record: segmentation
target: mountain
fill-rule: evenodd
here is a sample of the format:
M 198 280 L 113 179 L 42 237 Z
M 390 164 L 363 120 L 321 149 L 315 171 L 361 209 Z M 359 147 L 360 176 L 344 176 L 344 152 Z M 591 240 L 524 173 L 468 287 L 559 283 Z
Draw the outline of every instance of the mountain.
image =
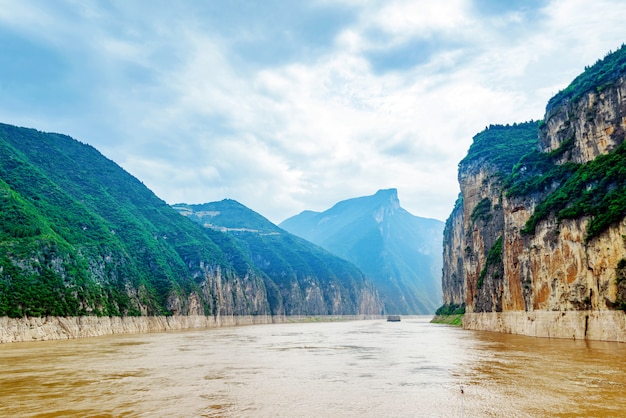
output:
M 305 211 L 282 222 L 279 226 L 292 233 L 308 240 L 355 264 L 373 281 L 382 296 L 387 313 L 404 314 L 432 314 L 440 304 L 442 295 L 440 284 L 443 222 L 437 220 L 415 217 L 400 206 L 396 189 L 379 190 L 375 195 L 341 201 L 324 212 Z
M 177 204 L 173 206 L 179 213 L 208 229 L 226 233 L 234 239 L 250 260 L 272 280 L 274 287 L 284 302 L 285 313 L 293 315 L 326 314 L 383 313 L 383 307 L 372 285 L 354 265 L 301 238 L 284 231 L 259 214 L 234 200 L 227 199 L 221 201 L 195 205 L 189 204 Z
M 464 325 L 468 328 L 520 333 L 531 335 L 573 338 L 626 340 L 626 316 L 622 311 L 626 305 L 626 168 L 626 47 L 622 47 L 586 70 L 565 89 L 549 101 L 543 121 L 491 127 L 475 136 L 467 155 L 459 165 L 460 196 L 446 224 L 444 235 L 444 265 L 443 274 L 444 310 L 465 306 Z
M 92 315 L 117 316 L 146 315 L 256 315 L 285 314 L 286 306 L 304 304 L 305 295 L 297 295 L 303 300 L 284 300 L 272 279 L 259 269 L 231 235 L 202 227 L 184 217 L 156 196 L 138 180 L 94 149 L 67 136 L 0 124 L 0 317 Z M 334 311 L 334 305 L 324 313 L 347 313 L 344 304 L 341 311 Z M 367 289 L 360 289 L 364 298 L 368 296 Z

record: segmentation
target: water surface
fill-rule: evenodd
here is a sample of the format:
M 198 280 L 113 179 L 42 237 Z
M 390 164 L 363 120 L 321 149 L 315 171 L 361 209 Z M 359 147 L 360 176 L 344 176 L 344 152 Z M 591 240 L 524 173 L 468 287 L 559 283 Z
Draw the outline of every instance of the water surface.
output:
M 626 346 L 616 343 L 542 339 L 494 333 L 467 331 L 451 326 L 428 324 L 428 318 L 410 318 L 391 324 L 383 320 L 343 322 L 275 324 L 152 334 L 126 335 L 73 340 L 0 345 L 0 416 L 49 417 L 71 416 L 116 417 L 408 417 L 590 417 L 623 416 L 626 412 Z

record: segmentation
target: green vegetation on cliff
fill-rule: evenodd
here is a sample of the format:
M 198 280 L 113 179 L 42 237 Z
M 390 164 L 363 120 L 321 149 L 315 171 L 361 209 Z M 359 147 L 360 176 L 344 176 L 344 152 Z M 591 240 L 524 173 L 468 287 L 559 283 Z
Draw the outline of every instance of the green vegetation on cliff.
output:
M 507 175 L 522 156 L 537 148 L 539 129 L 538 131 L 539 122 L 535 121 L 531 121 L 522 123 L 510 125 L 491 125 L 475 136 L 466 156 L 459 164 L 460 167 L 468 166 L 474 164 L 480 164 L 487 163 L 496 167 L 500 173 Z
M 555 162 L 574 146 L 574 136 L 564 141 L 558 149 L 548 153 L 535 152 L 528 155 L 517 164 L 506 182 L 509 196 L 522 196 L 537 193 L 545 195 L 526 224 L 522 232 L 526 234 L 533 234 L 538 223 L 552 215 L 556 217 L 557 221 L 589 217 L 586 240 L 589 241 L 626 216 L 626 146 L 623 141 L 623 132 L 620 145 L 614 150 L 584 164 L 569 162 L 562 164 Z M 590 66 L 566 88 L 551 99 L 548 105 L 548 111 L 568 101 L 575 101 L 591 90 L 600 92 L 613 85 L 617 79 L 626 75 L 626 45 Z
M 437 324 L 441 324 L 457 326 L 463 326 L 463 314 L 454 314 L 452 315 L 438 315 L 434 316 L 430 323 Z
M 462 320 L 465 313 L 465 306 L 456 304 L 445 304 L 436 310 L 435 315 L 431 321 L 431 323 L 452 325 L 457 326 L 462 326 Z
M 615 283 L 617 288 L 616 295 L 616 300 L 615 307 L 622 310 L 626 311 L 626 259 L 622 258 L 618 263 L 616 267 L 616 276 Z
M 461 304 L 444 304 L 436 310 L 435 315 L 441 316 L 452 315 L 461 315 L 465 313 L 465 305 Z
M 492 218 L 492 204 L 490 198 L 483 198 L 474 208 L 470 216 L 471 222 L 474 223 L 479 219 L 483 221 L 484 223 L 488 223 Z
M 584 72 L 573 80 L 570 85 L 550 99 L 547 106 L 547 113 L 561 104 L 566 101 L 574 101 L 581 97 L 586 93 L 593 90 L 600 92 L 613 85 L 616 78 L 626 72 L 626 45 L 623 44 L 617 51 L 608 53 L 604 59 L 598 60 L 592 67 L 586 67 Z
M 626 217 L 626 143 L 622 143 L 618 148 L 607 154 L 599 156 L 585 164 L 577 164 L 573 163 L 557 164 L 553 157 L 554 153 L 546 153 L 534 152 L 525 156 L 514 168 L 513 172 L 505 181 L 508 196 L 517 197 L 541 192 L 546 195 L 535 209 L 522 232 L 531 235 L 539 222 L 554 213 L 557 220 L 574 219 L 586 216 L 591 217 L 587 226 L 587 240 L 594 238 L 613 224 Z
M 586 240 L 592 239 L 626 216 L 626 147 L 623 143 L 610 153 L 601 155 L 586 164 L 578 164 L 571 162 L 561 163 L 557 162 L 563 155 L 574 147 L 574 136 L 561 143 L 559 148 L 551 152 L 543 153 L 535 149 L 525 154 L 513 164 L 510 173 L 501 161 L 511 162 L 518 153 L 513 151 L 505 157 L 497 154 L 504 151 L 504 145 L 490 153 L 487 147 L 473 144 L 468 155 L 463 161 L 483 155 L 487 155 L 487 161 L 499 167 L 506 176 L 504 186 L 508 197 L 521 197 L 535 194 L 544 196 L 522 231 L 525 234 L 533 234 L 538 223 L 552 215 L 559 221 L 584 217 L 589 217 Z M 626 74 L 626 46 L 623 45 L 620 49 L 589 67 L 566 88 L 549 101 L 548 109 L 552 109 L 566 101 L 575 101 L 587 92 L 594 90 L 599 92 L 613 85 L 616 79 Z M 517 151 L 524 142 L 520 140 L 512 141 L 513 131 L 500 128 L 492 134 L 502 136 L 498 139 L 491 139 L 488 143 L 498 144 L 510 142 Z
M 489 250 L 487 256 L 484 268 L 480 272 L 477 283 L 477 287 L 481 288 L 488 273 L 490 270 L 496 279 L 501 275 L 502 254 L 503 238 L 504 237 L 500 236 Z

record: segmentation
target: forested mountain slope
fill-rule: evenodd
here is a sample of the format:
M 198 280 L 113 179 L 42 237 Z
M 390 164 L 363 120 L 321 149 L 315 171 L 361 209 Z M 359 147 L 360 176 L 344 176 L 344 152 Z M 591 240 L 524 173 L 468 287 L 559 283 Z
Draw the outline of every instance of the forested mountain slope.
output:
M 94 149 L 67 136 L 0 124 L 0 316 L 133 315 L 179 314 L 222 315 L 251 315 L 284 314 L 286 304 L 273 281 L 259 269 L 231 236 L 222 232 L 203 228 L 182 216 L 156 196 L 139 181 Z
M 222 231 L 232 237 L 254 264 L 270 278 L 285 302 L 285 310 L 288 314 L 325 313 L 344 313 L 349 314 L 362 312 L 384 314 L 383 306 L 372 284 L 357 267 L 310 242 L 289 233 L 278 227 L 262 216 L 236 201 L 227 199 L 222 201 L 195 205 L 177 204 L 173 206 L 181 214 L 209 229 Z

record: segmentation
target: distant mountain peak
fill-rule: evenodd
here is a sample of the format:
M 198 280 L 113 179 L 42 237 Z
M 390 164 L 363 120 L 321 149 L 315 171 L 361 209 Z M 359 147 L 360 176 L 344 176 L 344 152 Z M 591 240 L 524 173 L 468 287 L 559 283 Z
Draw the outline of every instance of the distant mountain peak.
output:
M 376 194 L 372 197 L 378 206 L 374 211 L 372 215 L 376 223 L 380 225 L 384 222 L 386 217 L 394 214 L 397 210 L 402 209 L 399 202 L 397 189 L 393 188 L 388 189 L 382 189 L 376 192 Z
M 396 200 L 398 192 L 396 188 L 390 188 L 388 189 L 382 189 L 378 190 L 375 194 L 375 196 L 386 196 L 395 197 Z
M 398 192 L 396 188 L 392 188 L 388 189 L 384 189 L 378 190 L 374 196 L 378 200 L 382 202 L 380 203 L 386 204 L 390 204 L 391 208 L 396 209 L 400 208 L 400 204 L 398 196 Z

